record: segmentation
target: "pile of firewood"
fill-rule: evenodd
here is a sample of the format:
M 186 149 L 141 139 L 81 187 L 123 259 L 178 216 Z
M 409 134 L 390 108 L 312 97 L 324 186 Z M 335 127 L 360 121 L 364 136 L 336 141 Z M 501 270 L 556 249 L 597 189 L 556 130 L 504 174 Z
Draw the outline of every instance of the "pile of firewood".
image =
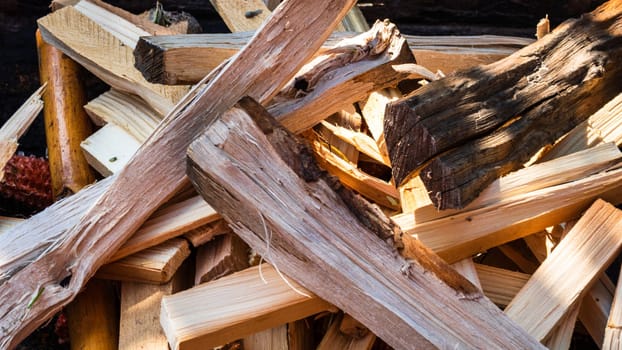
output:
M 211 1 L 232 34 L 188 34 L 196 24 L 187 14 L 172 15 L 159 5 L 146 15 L 135 15 L 98 0 L 54 0 L 51 13 L 39 19 L 38 46 L 42 86 L 0 131 L 0 165 L 12 173 L 0 175 L 3 185 L 20 178 L 35 199 L 51 197 L 7 164 L 15 152 L 17 140 L 43 107 L 54 204 L 28 219 L 0 219 L 0 348 L 12 348 L 61 310 L 67 315 L 72 348 L 101 349 L 202 349 L 218 347 L 256 349 L 485 348 L 497 349 L 568 348 L 576 332 L 587 333 L 599 347 L 618 348 L 622 342 L 622 286 L 615 287 L 605 271 L 622 251 L 622 212 L 613 206 L 622 203 L 622 93 L 622 1 L 611 1 L 578 19 L 568 20 L 549 33 L 545 19 L 538 26 L 538 40 L 493 36 L 467 37 L 420 37 L 403 35 L 391 21 L 376 21 L 370 28 L 352 0 L 285 1 L 276 7 L 261 1 Z M 78 73 L 85 68 L 110 86 L 110 90 L 88 102 Z

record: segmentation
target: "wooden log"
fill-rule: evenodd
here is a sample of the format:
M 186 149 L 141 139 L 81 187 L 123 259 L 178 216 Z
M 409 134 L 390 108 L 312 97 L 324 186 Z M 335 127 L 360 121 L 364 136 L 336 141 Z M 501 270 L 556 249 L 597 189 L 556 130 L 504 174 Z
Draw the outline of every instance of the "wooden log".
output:
M 111 263 L 102 266 L 96 273 L 97 278 L 112 280 L 128 281 L 144 283 L 161 284 L 167 283 L 171 280 L 178 269 L 190 254 L 190 250 L 188 242 L 184 239 L 180 238 L 174 238 L 156 246 L 148 248 Z
M 73 350 L 84 349 L 107 350 L 118 349 L 119 327 L 119 311 L 114 288 L 110 281 L 94 279 L 88 283 L 86 287 L 67 308 L 67 317 L 71 348 Z
M 43 39 L 57 48 L 114 88 L 135 94 L 144 99 L 152 107 L 163 114 L 168 113 L 174 105 L 189 89 L 184 86 L 170 87 L 148 83 L 134 67 L 133 48 L 132 43 L 137 40 L 140 32 L 130 23 L 102 9 L 97 12 L 105 15 L 93 17 L 101 19 L 109 19 L 105 27 L 101 25 L 72 7 L 66 7 L 38 20 L 39 27 Z M 122 29 L 120 39 L 108 31 L 111 28 Z
M 344 314 L 339 323 L 339 331 L 343 334 L 352 338 L 359 339 L 368 335 L 370 330 L 361 323 L 348 314 Z
M 376 339 L 376 337 L 372 332 L 367 332 L 364 336 L 358 337 L 353 337 L 341 332 L 340 327 L 345 316 L 343 314 L 339 314 L 333 321 L 317 348 L 319 350 L 341 349 L 358 350 L 370 350 Z
M 370 137 L 364 133 L 351 130 L 351 129 L 339 126 L 324 121 L 320 124 L 331 131 L 333 135 L 353 146 L 360 152 L 377 161 L 378 163 L 390 166 L 389 160 L 382 155 L 375 141 Z
M 461 208 L 468 204 L 488 185 L 497 178 L 519 168 L 543 146 L 551 143 L 587 118 L 620 92 L 616 83 L 622 75 L 622 69 L 615 62 L 622 48 L 617 39 L 621 33 L 617 29 L 622 9 L 622 3 L 611 1 L 579 19 L 568 20 L 542 39 L 500 61 L 484 67 L 475 68 L 429 84 L 403 99 L 389 105 L 385 122 L 385 136 L 396 182 L 401 185 L 412 173 L 419 173 L 436 207 L 440 209 Z
M 541 346 L 501 315 L 499 310 L 473 286 L 423 246 L 412 240 L 404 249 L 412 260 L 406 261 L 390 243 L 395 235 L 401 237 L 398 229 L 374 207 L 344 188 L 334 178 L 330 182 L 338 192 L 332 189 L 327 178 L 318 178 L 318 170 L 310 159 L 310 150 L 297 141 L 274 121 L 257 103 L 245 98 L 240 103 L 246 110 L 235 108 L 226 113 L 189 147 L 189 174 L 198 190 L 232 226 L 235 232 L 268 260 L 308 288 L 365 324 L 371 331 L 396 348 L 459 346 L 478 347 L 485 338 L 486 346 L 539 348 Z M 252 173 L 241 169 L 253 169 Z
M 252 36 L 251 32 L 227 34 L 211 34 L 165 35 L 141 37 L 135 51 L 136 66 L 148 81 L 168 85 L 196 83 L 222 62 L 231 57 L 243 47 Z M 533 41 L 528 39 L 508 37 L 490 36 L 449 37 L 439 36 L 429 37 L 404 35 L 418 63 L 434 73 L 439 69 L 448 74 L 458 70 L 472 67 L 476 65 L 491 63 L 503 58 Z M 344 35 L 336 32 L 325 44 L 322 50 L 331 49 Z
M 398 223 L 405 232 L 415 235 L 427 246 L 449 262 L 454 262 L 507 242 L 538 232 L 550 226 L 578 217 L 593 201 L 599 197 L 609 201 L 617 202 L 621 199 L 622 189 L 619 183 L 622 171 L 618 169 L 590 176 L 583 179 L 512 197 L 492 205 L 416 225 L 413 220 L 403 216 L 397 217 Z M 499 220 L 499 211 L 504 213 L 504 220 Z
M 611 307 L 602 345 L 602 349 L 620 349 L 622 346 L 622 300 L 622 287 L 621 289 L 622 282 L 618 281 Z
M 54 47 L 44 42 L 39 31 L 36 31 L 36 37 L 39 60 L 39 69 L 40 81 L 47 83 L 47 88 L 43 97 L 44 103 L 44 117 L 46 132 L 46 139 L 52 184 L 52 195 L 56 198 L 75 193 L 85 186 L 94 182 L 95 177 L 80 149 L 80 143 L 92 133 L 92 126 L 83 107 L 86 102 L 86 96 L 81 78 L 81 68 L 78 64 Z
M 114 181 L 81 218 L 76 225 L 62 235 L 64 240 L 4 282 L 0 297 L 4 302 L 0 307 L 0 347 L 12 347 L 70 300 L 103 263 L 108 261 L 116 251 L 148 217 L 159 206 L 185 184 L 184 152 L 191 141 L 197 134 L 244 95 L 252 96 L 261 101 L 267 101 L 292 77 L 327 37 L 331 28 L 341 19 L 353 4 L 353 0 L 324 1 L 307 2 L 287 1 L 281 5 L 242 51 L 224 67 L 222 71 L 205 85 L 201 85 L 192 93 L 187 95 L 168 116 Z M 22 301 L 25 295 L 34 295 L 39 297 L 29 309 Z M 70 284 L 62 288 L 60 282 L 71 276 Z M 302 43 L 298 37 L 309 38 Z M 70 8 L 57 11 L 51 15 L 60 13 Z
M 83 152 L 83 156 L 88 163 L 100 174 L 105 177 L 121 171 L 140 147 L 141 143 L 122 128 L 112 123 L 109 123 L 82 141 L 79 145 Z
M 579 315 L 580 320 L 596 344 L 603 344 L 609 316 L 615 290 L 615 285 L 610 281 L 608 277 L 602 275 L 590 290 L 582 299 Z
M 195 229 L 189 231 L 184 234 L 184 238 L 186 238 L 194 247 L 198 247 L 206 243 L 214 238 L 214 237 L 232 232 L 224 220 L 220 219 L 211 223 L 209 223 Z
M 525 328 L 532 336 L 542 341 L 550 335 L 553 329 L 568 312 L 595 280 L 608 266 L 619 252 L 622 245 L 622 212 L 611 205 L 598 199 L 582 217 L 549 257 L 542 264 L 504 311 L 507 315 Z
M 572 339 L 574 334 L 575 326 L 580 308 L 580 300 L 579 303 L 571 307 L 569 312 L 563 317 L 547 339 L 543 343 L 548 349 L 570 349 Z
M 138 350 L 169 350 L 168 343 L 165 335 L 159 323 L 160 315 L 161 301 L 164 296 L 170 295 L 186 289 L 192 284 L 192 278 L 188 272 L 190 265 L 185 262 L 169 282 L 161 285 L 148 284 L 137 282 L 122 282 L 121 287 L 121 310 L 119 340 L 119 349 Z
M 316 349 L 316 343 L 313 326 L 312 327 L 313 322 L 310 322 L 310 318 L 307 318 L 288 323 L 288 340 L 289 350 L 312 350 Z
M 18 140 L 27 130 L 39 113 L 43 108 L 42 94 L 44 93 L 45 85 L 36 90 L 20 107 L 0 128 L 0 182 L 3 179 L 5 166 L 14 154 L 18 146 Z
M 84 107 L 88 114 L 97 125 L 102 126 L 107 123 L 113 123 L 122 128 L 142 143 L 151 135 L 163 118 L 160 114 L 151 108 L 139 97 L 112 89 L 88 102 Z
M 249 267 L 249 258 L 250 248 L 238 237 L 234 233 L 229 233 L 218 237 L 213 241 L 198 248 L 196 257 L 195 280 L 196 285 L 214 280 Z
M 295 282 L 286 280 L 273 268 L 264 263 L 260 275 L 258 266 L 192 288 L 163 298 L 161 309 L 161 323 L 172 350 L 191 349 L 203 349 L 224 344 L 255 332 L 277 326 L 289 321 L 300 319 L 331 308 L 330 304 L 316 297 Z M 222 302 L 227 300 L 232 302 Z
M 242 32 L 255 30 L 270 16 L 271 12 L 261 0 L 247 0 L 243 1 L 239 0 L 232 1 L 222 0 L 210 0 L 211 4 L 221 17 L 231 32 Z
M 258 332 L 249 335 L 243 338 L 242 342 L 244 350 L 268 350 L 272 349 L 289 350 L 288 332 L 287 323 L 279 326 Z

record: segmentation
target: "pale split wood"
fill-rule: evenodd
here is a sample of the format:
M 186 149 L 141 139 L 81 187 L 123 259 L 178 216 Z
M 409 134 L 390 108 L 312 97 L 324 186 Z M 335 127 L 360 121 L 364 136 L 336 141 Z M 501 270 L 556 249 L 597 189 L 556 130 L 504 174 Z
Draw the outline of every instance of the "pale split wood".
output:
M 571 306 L 566 314 L 559 322 L 559 323 L 551 333 L 549 337 L 542 343 L 550 349 L 568 350 L 570 347 L 575 327 L 580 308 L 580 300 L 575 303 L 576 304 Z
M 121 282 L 121 290 L 119 349 L 130 350 L 169 350 L 168 343 L 159 321 L 160 317 L 161 301 L 164 296 L 170 295 L 186 289 L 191 285 L 191 276 L 189 276 L 189 265 L 184 263 L 169 282 L 161 285 L 148 284 L 137 282 Z
M 244 350 L 267 350 L 271 349 L 278 350 L 289 350 L 288 334 L 287 323 L 279 326 L 258 332 L 249 335 L 243 338 L 242 342 Z
M 387 157 L 383 156 L 378 148 L 378 146 L 372 138 L 361 132 L 354 131 L 350 129 L 342 127 L 324 121 L 320 124 L 330 130 L 333 134 L 354 147 L 362 153 L 377 161 L 378 163 L 390 166 L 390 162 Z
M 328 36 L 331 29 L 354 4 L 353 0 L 324 0 L 311 2 L 287 1 L 278 8 L 244 48 L 212 79 L 204 86 L 202 84 L 173 110 L 109 187 L 88 209 L 67 232 L 62 232 L 63 240 L 36 260 L 4 282 L 0 297 L 4 302 L 0 307 L 0 347 L 12 347 L 74 297 L 99 266 L 106 262 L 155 210 L 185 184 L 184 165 L 186 148 L 198 133 L 243 96 L 248 95 L 264 102 L 268 100 L 292 77 Z M 60 33 L 76 38 L 83 38 L 74 27 L 67 28 L 67 21 L 79 18 L 80 31 L 110 38 L 94 28 L 94 23 L 70 8 L 65 8 L 41 19 L 42 27 L 49 22 L 66 29 Z M 106 57 L 108 62 L 114 62 L 112 54 L 122 49 L 117 40 Z M 24 300 L 37 294 L 37 301 L 28 309 Z M 66 288 L 59 285 L 70 274 L 72 278 Z M 308 38 L 303 43 L 300 37 Z
M 270 16 L 271 12 L 262 0 L 210 0 L 210 2 L 214 8 L 219 14 L 229 29 L 233 32 L 240 32 L 256 30 Z
M 107 123 L 113 123 L 122 128 L 142 143 L 151 135 L 163 118 L 162 115 L 150 107 L 139 97 L 111 89 L 90 101 L 84 107 L 87 112 L 95 124 L 102 126 Z
M 343 319 L 344 315 L 341 313 L 335 316 L 329 328 L 317 348 L 319 350 L 343 349 L 352 350 L 370 350 L 374 343 L 376 337 L 373 333 L 369 332 L 363 336 L 358 338 L 346 335 L 340 331 L 340 326 Z
M 548 258 L 542 264 L 505 310 L 505 313 L 523 327 L 530 334 L 541 341 L 547 338 L 580 297 L 593 283 L 620 251 L 622 244 L 622 212 L 606 202 L 601 200 L 596 200 Z
M 622 281 L 618 279 L 610 311 L 602 345 L 602 349 L 622 349 L 622 287 Z
M 451 209 L 438 211 L 431 203 L 416 209 L 414 213 L 415 223 L 421 223 L 430 221 L 483 207 L 497 203 L 513 196 L 580 179 L 607 169 L 622 158 L 622 154 L 614 143 L 610 142 L 598 145 L 590 149 L 581 150 L 564 156 L 518 170 L 496 180 L 490 185 L 470 204 L 461 210 Z
M 363 225 L 343 202 L 347 197 L 350 204 L 365 207 L 363 199 L 354 200 L 343 187 L 340 198 L 323 179 L 306 183 L 286 165 L 279 152 L 289 161 L 297 162 L 286 141 L 289 137 L 265 116 L 254 115 L 270 137 L 285 143 L 274 148 L 246 113 L 239 109 L 232 109 L 211 126 L 204 135 L 196 140 L 189 149 L 189 158 L 192 162 L 189 172 L 200 193 L 231 223 L 235 232 L 254 248 L 265 255 L 267 243 L 271 253 L 266 258 L 286 273 L 294 276 L 308 288 L 365 324 L 373 332 L 395 348 L 409 348 L 414 345 L 423 348 L 463 346 L 468 347 L 486 346 L 514 348 L 541 348 L 539 344 L 501 315 L 500 310 L 467 281 L 421 245 L 410 241 L 413 260 L 406 262 L 394 248 L 378 237 L 391 237 L 398 231 L 379 229 L 375 233 Z M 358 214 L 368 220 L 382 220 L 377 208 L 372 214 Z M 251 109 L 251 102 L 245 99 L 245 107 Z
M 196 195 L 179 203 L 163 207 L 154 213 L 111 257 L 109 261 L 114 261 L 155 245 L 216 220 L 220 218 L 219 214 L 199 196 Z
M 618 202 L 622 193 L 620 182 L 622 175 L 621 168 L 600 173 L 578 180 L 511 197 L 488 206 L 460 213 L 436 220 L 417 224 L 411 216 L 400 215 L 392 217 L 405 232 L 416 235 L 422 242 L 446 260 L 452 262 L 465 258 L 499 245 L 528 235 L 540 231 L 545 228 L 576 217 L 591 204 L 598 196 L 614 203 Z M 504 212 L 504 220 L 498 220 L 498 212 Z
M 195 247 L 200 246 L 210 241 L 216 236 L 232 232 L 224 220 L 220 219 L 184 233 L 184 237 Z
M 479 279 L 478 273 L 475 264 L 471 258 L 466 258 L 454 263 L 451 265 L 454 269 L 468 280 L 474 285 L 481 289 L 482 289 L 482 285 Z
M 80 146 L 88 163 L 98 172 L 105 177 L 109 176 L 122 170 L 139 148 L 141 144 L 135 137 L 131 135 L 124 129 L 113 123 L 108 123 L 90 136 L 81 142 Z
M 45 87 L 45 83 L 31 95 L 9 119 L 4 123 L 0 129 L 0 182 L 4 177 L 4 168 L 17 149 L 18 145 L 18 140 L 27 130 L 43 108 L 43 102 L 41 99 Z
M 95 277 L 104 279 L 126 281 L 131 281 L 144 283 L 161 284 L 169 282 L 183 262 L 190 256 L 190 248 L 188 242 L 182 238 L 173 238 L 163 243 L 143 250 L 111 263 L 102 266 L 97 272 Z
M 602 344 L 605 336 L 605 332 L 612 303 L 615 289 L 614 285 L 605 274 L 602 274 L 599 279 L 590 290 L 582 299 L 579 314 L 579 319 L 596 344 Z
M 120 90 L 133 93 L 141 97 L 160 113 L 165 114 L 169 112 L 177 101 L 188 91 L 188 87 L 184 86 L 171 87 L 148 83 L 134 66 L 133 50 L 99 24 L 72 7 L 67 7 L 39 19 L 38 23 L 43 39 L 47 42 L 55 46 L 108 84 Z M 117 18 L 110 14 L 109 18 Z
M 523 273 L 480 264 L 475 264 L 475 266 L 484 294 L 496 304 L 502 307 L 507 306 L 520 290 L 527 282 L 531 275 Z
M 288 278 L 288 282 L 271 266 L 263 264 L 260 271 L 259 266 L 252 267 L 240 272 L 192 288 L 163 298 L 161 308 L 161 323 L 172 350 L 193 349 L 203 349 L 224 344 L 255 332 L 277 326 L 286 322 L 300 319 L 331 308 L 330 304 L 318 298 L 295 282 Z

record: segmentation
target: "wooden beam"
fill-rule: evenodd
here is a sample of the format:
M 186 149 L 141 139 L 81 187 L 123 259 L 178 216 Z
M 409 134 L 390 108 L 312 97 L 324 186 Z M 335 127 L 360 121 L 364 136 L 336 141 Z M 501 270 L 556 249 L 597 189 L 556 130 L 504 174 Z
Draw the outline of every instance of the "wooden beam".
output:
M 484 340 L 488 346 L 540 348 L 539 344 L 501 315 L 499 309 L 482 295 L 480 291 L 415 240 L 408 241 L 409 261 L 404 260 L 395 248 L 386 242 L 401 234 L 378 209 L 343 187 L 334 179 L 318 178 L 319 171 L 309 159 L 311 151 L 280 127 L 257 103 L 245 99 L 239 103 L 246 109 L 232 108 L 189 147 L 189 174 L 198 190 L 232 226 L 235 232 L 269 261 L 291 276 L 296 276 L 300 283 L 365 324 L 371 331 L 396 348 L 448 346 L 477 347 Z M 253 169 L 252 173 L 241 169 Z
M 521 167 L 543 146 L 551 143 L 587 118 L 620 92 L 616 83 L 622 76 L 622 68 L 613 63 L 622 50 L 616 39 L 620 34 L 616 29 L 622 19 L 622 5 L 614 0 L 579 18 L 568 20 L 542 39 L 493 64 L 468 70 L 428 84 L 407 97 L 390 104 L 385 121 L 385 136 L 396 183 L 401 184 L 411 175 L 420 174 L 434 204 L 439 209 L 462 208 L 470 203 L 487 186 L 497 178 Z M 602 40 L 588 41 L 585 36 Z
M 161 312 L 161 323 L 172 350 L 193 349 L 203 349 L 224 344 L 252 333 L 277 326 L 289 321 L 300 319 L 331 308 L 330 304 L 316 297 L 296 283 L 279 275 L 276 270 L 264 263 L 260 275 L 258 266 L 224 277 L 163 298 Z
M 96 276 L 98 278 L 113 280 L 130 281 L 144 283 L 161 284 L 169 282 L 183 262 L 190 256 L 190 250 L 188 242 L 184 239 L 180 238 L 173 238 L 163 243 L 143 250 L 111 263 L 104 265 L 97 271 Z
M 281 5 L 242 51 L 224 67 L 220 73 L 204 85 L 200 84 L 193 93 L 188 94 L 168 116 L 106 190 L 70 230 L 64 233 L 62 242 L 11 277 L 0 292 L 0 299 L 4 301 L 0 308 L 0 347 L 14 346 L 65 304 L 79 291 L 100 266 L 106 262 L 155 210 L 185 184 L 185 152 L 192 139 L 204 128 L 243 96 L 248 95 L 264 102 L 271 99 L 314 53 L 328 36 L 331 29 L 354 4 L 353 0 L 324 0 L 311 2 L 287 1 Z M 61 27 L 66 27 L 65 19 L 73 19 L 75 15 L 67 11 L 67 18 L 61 13 L 68 8 L 53 12 L 54 20 L 47 16 L 40 22 L 54 22 Z M 38 296 L 37 301 L 29 308 L 22 302 L 25 293 Z M 69 274 L 72 281 L 65 287 L 59 285 Z M 85 25 L 91 23 L 78 15 Z M 116 61 L 107 55 L 108 62 Z M 300 36 L 309 39 L 302 42 Z
M 44 40 L 53 45 L 111 86 L 117 89 L 135 94 L 144 99 L 153 108 L 163 114 L 169 112 L 177 101 L 189 90 L 183 86 L 172 87 L 153 84 L 146 81 L 134 66 L 133 50 L 130 42 L 138 39 L 138 35 L 130 23 L 102 9 L 97 12 L 107 15 L 95 18 L 108 18 L 106 27 L 101 25 L 72 7 L 66 7 L 38 20 L 39 27 Z M 107 30 L 111 28 L 116 28 L 124 30 L 120 40 Z M 114 23 L 124 23 L 122 26 Z M 86 32 L 83 28 L 90 28 Z
M 243 47 L 254 33 L 244 32 L 229 34 L 212 34 L 164 35 L 141 37 L 135 51 L 136 65 L 146 79 L 151 82 L 171 85 L 196 83 L 212 70 L 225 60 L 231 57 Z M 474 36 L 460 37 L 438 36 L 418 36 L 404 35 L 418 63 L 434 73 L 439 69 L 448 74 L 461 69 L 470 68 L 477 65 L 492 63 L 509 55 L 533 41 L 529 39 L 497 36 Z M 324 45 L 321 51 L 334 47 L 335 43 L 344 37 L 344 33 L 334 33 Z M 346 35 L 353 36 L 354 32 Z
M 598 276 L 604 271 L 619 252 L 622 245 L 622 212 L 611 205 L 601 200 L 597 200 L 585 213 L 573 228 L 552 253 L 542 264 L 505 310 L 505 313 L 523 327 L 533 336 L 541 341 L 547 338 L 555 327 L 582 295 L 593 283 Z

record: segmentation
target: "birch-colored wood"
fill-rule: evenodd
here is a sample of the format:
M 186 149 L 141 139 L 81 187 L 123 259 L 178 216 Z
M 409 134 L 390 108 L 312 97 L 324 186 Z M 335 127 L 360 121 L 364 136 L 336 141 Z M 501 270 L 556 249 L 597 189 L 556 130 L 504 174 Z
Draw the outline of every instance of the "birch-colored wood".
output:
M 519 168 L 544 146 L 550 144 L 586 119 L 619 93 L 615 83 L 622 77 L 622 71 L 615 62 L 622 49 L 616 38 L 621 35 L 619 24 L 622 19 L 622 3 L 610 1 L 578 19 L 567 20 L 548 35 L 502 60 L 487 66 L 474 68 L 430 83 L 406 97 L 390 104 L 385 119 L 385 138 L 392 164 L 393 176 L 398 185 L 411 176 L 419 173 L 438 209 L 462 208 L 470 203 L 485 188 L 497 178 Z M 586 40 L 586 35 L 599 40 Z
M 259 266 L 252 267 L 245 270 L 164 298 L 161 307 L 161 323 L 172 350 L 193 349 L 202 349 L 222 345 L 252 333 L 274 327 L 289 321 L 300 319 L 331 308 L 330 304 L 318 298 L 290 279 L 279 275 L 276 270 L 267 264 L 263 264 L 260 273 Z
M 212 34 L 164 35 L 144 37 L 140 38 L 135 54 L 137 66 L 149 82 L 165 84 L 187 84 L 196 83 L 217 66 L 240 50 L 248 41 L 252 33 L 245 32 L 229 34 Z M 518 49 L 532 42 L 530 39 L 494 36 L 475 36 L 459 37 L 437 36 L 418 36 L 404 35 L 418 63 L 434 73 L 439 69 L 448 74 L 457 70 L 469 68 L 477 65 L 491 63 L 509 55 Z M 330 49 L 344 34 L 335 32 L 321 49 Z
M 68 306 L 66 310 L 71 349 L 74 350 L 89 349 L 100 350 L 118 350 L 119 323 L 119 311 L 114 288 L 110 281 L 94 279 L 88 283 L 83 291 Z
M 505 313 L 523 327 L 530 334 L 541 341 L 547 338 L 580 297 L 593 283 L 600 273 L 604 271 L 620 251 L 622 244 L 622 212 L 606 202 L 599 199 L 586 211 L 578 222 L 547 259 L 542 264 L 505 310 Z
M 498 246 L 497 249 L 498 249 L 519 268 L 520 271 L 526 273 L 531 274 L 536 271 L 539 265 L 537 261 L 532 258 L 529 258 L 528 255 L 531 252 L 527 249 L 523 249 L 518 245 L 519 241 L 513 241 Z
M 603 274 L 590 290 L 587 295 L 583 297 L 579 313 L 579 319 L 590 335 L 596 344 L 603 344 L 607 327 L 608 319 L 613 301 L 613 296 L 615 292 L 615 286 L 607 276 Z
M 610 167 L 622 158 L 622 154 L 613 143 L 606 143 L 586 150 L 582 150 L 568 155 L 521 169 L 496 180 L 489 186 L 470 204 L 462 210 L 456 210 L 452 209 L 439 211 L 431 204 L 416 209 L 414 213 L 415 222 L 420 223 L 430 221 L 493 204 L 514 196 L 581 179 Z
M 103 265 L 97 272 L 96 277 L 104 279 L 146 283 L 161 284 L 169 282 L 183 262 L 190 256 L 190 250 L 188 242 L 184 239 L 180 238 L 173 238 L 161 244 L 145 249 L 109 264 Z
M 507 306 L 520 290 L 527 282 L 531 275 L 523 273 L 480 264 L 475 264 L 475 266 L 483 293 L 496 304 L 502 307 Z
M 112 123 L 117 125 L 122 128 L 142 143 L 151 135 L 163 118 L 160 114 L 151 108 L 139 97 L 111 89 L 94 99 L 88 102 L 84 107 L 88 114 L 97 125 L 102 126 L 107 123 Z
M 370 137 L 364 133 L 355 131 L 344 127 L 338 126 L 324 121 L 320 124 L 331 131 L 335 136 L 353 146 L 360 152 L 377 161 L 378 163 L 390 166 L 390 163 L 388 159 L 382 155 L 375 141 Z
M 287 323 L 279 326 L 251 334 L 243 338 L 242 342 L 244 350 L 289 350 L 288 332 Z
M 622 112 L 622 94 L 619 94 L 585 121 L 576 127 L 566 135 L 557 143 L 543 156 L 542 161 L 544 161 L 589 148 L 597 145 L 601 143 L 613 142 L 618 146 L 622 144 L 622 118 L 619 117 Z
M 74 297 L 100 266 L 109 259 L 155 210 L 185 184 L 184 152 L 196 135 L 243 96 L 248 95 L 264 102 L 271 99 L 314 53 L 328 36 L 331 29 L 354 4 L 353 0 L 324 0 L 311 2 L 286 1 L 277 9 L 247 45 L 212 79 L 184 98 L 162 123 L 96 202 L 88 208 L 76 225 L 63 234 L 63 241 L 4 282 L 0 295 L 3 303 L 0 307 L 0 347 L 14 346 Z M 65 19 L 74 19 L 75 12 L 62 12 L 71 9 L 67 7 L 41 19 L 40 23 L 52 22 L 66 28 Z M 38 296 L 37 301 L 28 309 L 23 301 L 34 294 Z M 70 283 L 64 288 L 59 283 L 71 275 Z M 84 24 L 92 23 L 80 17 Z M 108 62 L 116 61 L 107 55 Z M 72 29 L 71 34 L 79 35 Z M 300 37 L 308 38 L 301 42 Z
M 618 203 L 622 197 L 622 187 L 620 183 L 622 176 L 622 168 L 591 175 L 582 179 L 507 198 L 491 205 L 435 220 L 417 224 L 412 217 L 402 215 L 393 218 L 405 232 L 416 235 L 423 243 L 449 262 L 454 262 L 507 242 L 538 232 L 548 227 L 577 217 L 597 198 L 602 198 L 613 203 Z M 504 213 L 503 220 L 499 220 L 499 213 Z
M 189 149 L 189 174 L 198 190 L 232 226 L 235 232 L 269 261 L 318 295 L 351 315 L 364 324 L 374 333 L 395 348 L 472 347 L 483 346 L 505 348 L 540 348 L 539 344 L 502 316 L 499 309 L 487 299 L 475 287 L 415 240 L 408 240 L 410 261 L 404 260 L 390 242 L 399 231 L 379 211 L 332 180 L 339 194 L 322 178 L 317 177 L 317 170 L 309 160 L 310 150 L 294 140 L 259 105 L 245 98 L 241 103 L 246 110 L 234 108 L 220 118 Z M 367 222 L 373 230 L 363 225 L 360 220 Z
M 195 284 L 196 285 L 214 280 L 249 267 L 249 260 L 250 248 L 238 237 L 233 232 L 216 237 L 213 241 L 198 248 L 196 253 Z
M 622 348 L 622 283 L 619 278 L 616 288 L 611 307 L 602 345 L 602 349 L 609 350 L 618 349 Z
M 168 343 L 159 321 L 160 317 L 161 301 L 164 296 L 170 295 L 186 289 L 191 285 L 192 278 L 188 273 L 188 266 L 185 262 L 169 282 L 161 285 L 148 284 L 137 282 L 122 282 L 121 287 L 120 306 L 121 310 L 119 340 L 119 349 L 136 350 L 169 350 Z
M 122 128 L 112 123 L 108 123 L 80 143 L 84 158 L 98 173 L 105 177 L 120 172 L 140 147 L 141 143 L 135 138 Z
M 551 334 L 543 343 L 547 348 L 552 349 L 566 350 L 570 348 L 572 339 L 580 308 L 579 304 L 571 306 L 567 314 L 561 319 L 559 323 L 551 333 Z
M 376 336 L 370 332 L 361 337 L 356 338 L 343 333 L 340 330 L 341 321 L 345 315 L 341 314 L 336 316 L 317 348 L 319 350 L 343 349 L 346 350 L 370 350 L 374 343 Z
M 72 7 L 66 7 L 37 20 L 42 38 L 48 43 L 56 47 L 111 86 L 119 90 L 129 92 L 137 95 L 144 99 L 153 108 L 163 114 L 168 113 L 174 105 L 189 89 L 184 86 L 171 87 L 153 84 L 146 81 L 134 66 L 133 46 L 128 46 L 137 39 L 139 34 L 132 30 L 132 24 L 102 9 L 97 10 L 107 16 L 95 17 L 109 19 L 115 22 L 105 26 L 101 25 Z M 106 29 L 111 28 L 123 29 L 120 39 Z
M 171 238 L 175 237 L 214 221 L 220 218 L 216 211 L 210 206 L 199 196 L 194 196 L 181 202 L 158 209 L 111 257 L 109 261 L 115 261 L 129 255 L 164 242 Z
M 7 163 L 14 154 L 18 146 L 18 139 L 25 133 L 39 113 L 43 108 L 43 102 L 41 98 L 44 93 L 45 85 L 36 90 L 20 107 L 0 128 L 0 181 L 2 181 L 4 174 L 4 169 Z

